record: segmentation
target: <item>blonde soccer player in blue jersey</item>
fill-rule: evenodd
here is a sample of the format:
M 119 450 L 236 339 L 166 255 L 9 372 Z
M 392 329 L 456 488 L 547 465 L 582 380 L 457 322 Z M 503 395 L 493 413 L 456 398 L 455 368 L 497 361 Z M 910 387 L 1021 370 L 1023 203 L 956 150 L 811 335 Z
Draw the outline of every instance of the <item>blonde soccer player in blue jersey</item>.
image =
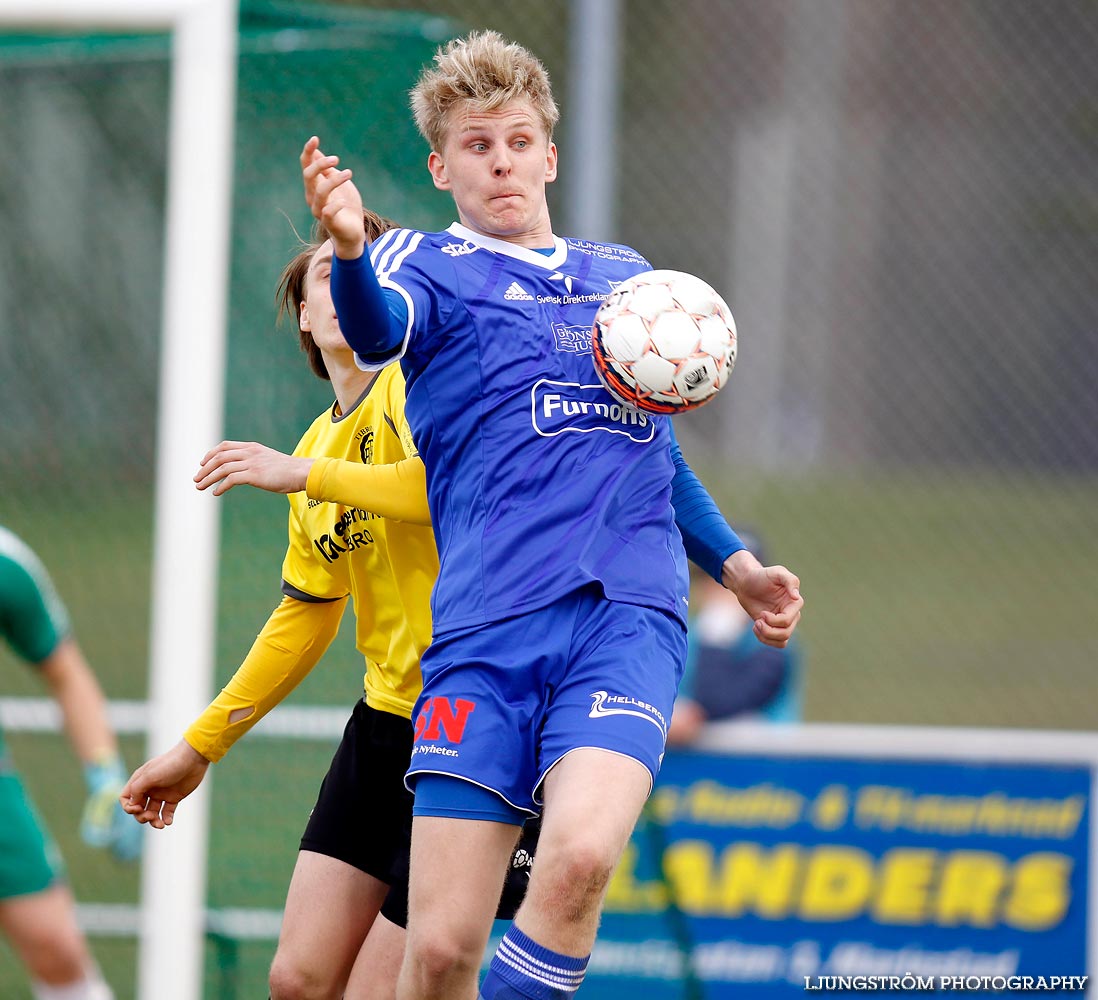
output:
M 457 218 L 445 231 L 393 230 L 367 250 L 355 219 L 362 203 L 349 172 L 311 137 L 301 154 L 307 201 L 333 237 L 332 293 L 342 329 L 364 370 L 400 361 L 407 380 L 407 414 L 427 471 L 428 497 L 442 559 L 432 599 L 434 637 L 422 660 L 424 687 L 416 708 L 416 740 L 408 781 L 415 791 L 408 941 L 398 989 L 399 1000 L 471 1000 L 478 995 L 478 972 L 507 858 L 524 818 L 543 814 L 542 835 L 525 902 L 499 945 L 479 992 L 483 1000 L 568 1000 L 582 984 L 610 877 L 658 772 L 686 647 L 686 541 L 708 518 L 688 515 L 672 496 L 680 473 L 670 421 L 622 409 L 596 381 L 583 339 L 603 298 L 619 283 L 651 265 L 629 246 L 560 237 L 552 228 L 545 188 L 557 175 L 556 106 L 544 67 L 530 52 L 492 32 L 474 32 L 441 48 L 410 94 L 417 125 L 431 148 L 426 163 L 435 187 L 452 195 Z M 709 573 L 735 593 L 761 641 L 782 647 L 794 633 L 803 605 L 797 577 L 783 566 L 763 567 L 730 528 Z
M 140 851 L 140 830 L 131 826 L 115 799 L 126 778 L 101 688 L 72 631 L 67 611 L 43 563 L 23 540 L 0 525 L 0 637 L 39 674 L 61 710 L 65 731 L 84 768 L 89 794 L 81 819 L 81 837 L 92 846 L 110 847 L 121 860 L 134 860 Z M 34 1000 L 110 1000 L 114 995 L 101 976 L 77 921 L 73 895 L 65 880 L 60 853 L 25 792 L 0 733 L 0 928 L 29 972 Z

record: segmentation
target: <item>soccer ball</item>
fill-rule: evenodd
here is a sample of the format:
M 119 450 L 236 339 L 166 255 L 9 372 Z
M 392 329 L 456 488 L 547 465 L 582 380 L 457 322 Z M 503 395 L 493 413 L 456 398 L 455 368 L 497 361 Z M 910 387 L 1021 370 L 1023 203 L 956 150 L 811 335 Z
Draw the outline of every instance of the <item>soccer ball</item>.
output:
M 690 274 L 672 270 L 656 270 L 639 273 L 617 285 L 596 312 L 592 334 L 592 353 L 596 371 L 604 387 L 620 402 L 652 413 L 673 414 L 696 408 L 709 401 L 724 386 L 735 362 L 737 343 L 735 322 L 727 305 L 709 284 Z

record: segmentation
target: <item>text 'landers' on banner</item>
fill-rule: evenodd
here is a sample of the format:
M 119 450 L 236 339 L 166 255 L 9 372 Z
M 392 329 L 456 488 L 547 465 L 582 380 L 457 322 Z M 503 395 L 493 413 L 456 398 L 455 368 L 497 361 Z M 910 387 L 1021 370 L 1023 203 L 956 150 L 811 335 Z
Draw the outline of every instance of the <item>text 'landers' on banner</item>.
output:
M 875 976 L 964 977 L 1066 976 L 1086 974 L 1089 831 L 1093 769 L 1085 765 L 960 763 L 740 756 L 669 752 L 649 805 L 612 884 L 585 989 L 598 998 L 802 997 L 821 976 Z

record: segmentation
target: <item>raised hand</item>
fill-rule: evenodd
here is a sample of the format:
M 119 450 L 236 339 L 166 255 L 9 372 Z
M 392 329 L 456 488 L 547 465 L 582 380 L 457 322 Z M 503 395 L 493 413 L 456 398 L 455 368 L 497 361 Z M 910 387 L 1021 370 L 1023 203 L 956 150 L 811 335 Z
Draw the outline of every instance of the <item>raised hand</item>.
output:
M 197 788 L 203 779 L 210 762 L 182 740 L 176 746 L 145 763 L 136 770 L 122 789 L 118 799 L 124 811 L 133 817 L 138 823 L 151 825 L 154 829 L 163 829 L 172 823 L 178 803 Z
M 237 485 L 249 485 L 272 492 L 288 494 L 303 491 L 314 459 L 287 455 L 255 442 L 223 441 L 204 456 L 199 469 L 193 477 L 199 491 L 212 487 L 213 495 L 221 495 Z
M 754 556 L 745 550 L 740 550 L 726 559 L 722 572 L 722 581 L 725 587 L 735 593 L 741 605 L 754 621 L 753 631 L 759 640 L 768 645 L 781 648 L 787 644 L 800 618 L 804 602 L 799 590 L 800 579 L 783 566 L 763 567 Z
M 363 225 L 363 204 L 361 196 L 352 179 L 352 170 L 339 170 L 339 157 L 326 155 L 320 150 L 318 137 L 312 136 L 305 145 L 300 156 L 306 201 L 313 215 L 324 225 L 332 239 L 336 255 L 342 259 L 353 260 L 361 256 L 365 248 L 365 235 Z

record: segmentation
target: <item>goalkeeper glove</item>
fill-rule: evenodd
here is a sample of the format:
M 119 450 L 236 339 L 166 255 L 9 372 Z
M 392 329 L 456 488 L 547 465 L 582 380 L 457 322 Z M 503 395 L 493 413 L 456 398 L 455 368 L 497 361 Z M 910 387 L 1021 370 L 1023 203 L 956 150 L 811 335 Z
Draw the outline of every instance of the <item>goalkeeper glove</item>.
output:
M 81 818 L 80 833 L 84 842 L 92 847 L 107 848 L 121 861 L 134 861 L 141 853 L 143 828 L 122 809 L 118 798 L 128 778 L 119 754 L 113 754 L 84 766 L 84 774 L 88 795 Z

